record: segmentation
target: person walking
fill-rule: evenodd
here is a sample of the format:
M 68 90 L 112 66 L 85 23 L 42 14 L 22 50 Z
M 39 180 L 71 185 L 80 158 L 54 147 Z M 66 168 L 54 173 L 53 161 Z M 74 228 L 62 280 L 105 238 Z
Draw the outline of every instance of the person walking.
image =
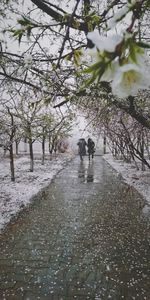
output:
M 86 154 L 86 148 L 87 144 L 84 138 L 80 138 L 77 144 L 78 146 L 78 151 L 81 161 L 83 161 L 83 156 L 87 155 Z
M 88 151 L 89 161 L 92 156 L 92 160 L 94 157 L 95 149 L 95 145 L 94 141 L 90 138 L 88 138 L 87 145 Z

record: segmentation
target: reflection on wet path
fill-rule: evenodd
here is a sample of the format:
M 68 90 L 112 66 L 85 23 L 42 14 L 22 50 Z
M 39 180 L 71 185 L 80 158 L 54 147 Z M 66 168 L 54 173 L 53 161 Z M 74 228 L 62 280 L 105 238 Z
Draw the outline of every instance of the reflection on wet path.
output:
M 82 179 L 79 181 L 81 182 L 92 182 L 96 181 L 94 179 L 94 160 L 89 162 L 90 161 L 85 160 L 87 161 L 83 160 L 85 161 L 81 161 L 79 164 L 78 171 L 78 178 Z
M 95 157 L 93 162 L 89 163 L 86 157 L 82 163 L 77 159 L 69 164 L 67 168 L 61 172 L 47 190 L 36 198 L 32 206 L 20 216 L 14 224 L 9 226 L 1 237 L 0 255 L 0 299 L 26 300 L 41 299 L 57 300 L 111 299 L 115 300 L 126 299 L 136 299 L 140 300 L 149 299 L 150 292 L 149 277 L 150 262 L 149 243 L 149 220 L 142 213 L 143 201 L 136 191 L 119 181 L 114 171 L 99 157 Z

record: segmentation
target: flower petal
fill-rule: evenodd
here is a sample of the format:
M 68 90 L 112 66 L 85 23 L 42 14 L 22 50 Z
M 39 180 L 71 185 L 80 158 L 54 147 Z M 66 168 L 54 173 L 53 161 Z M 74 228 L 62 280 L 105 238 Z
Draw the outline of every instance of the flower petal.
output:
M 126 64 L 126 65 L 119 67 L 116 73 L 112 82 L 112 93 L 117 96 L 121 98 L 127 97 L 131 95 L 136 96 L 139 90 L 140 89 L 144 89 L 149 87 L 150 85 L 150 83 L 148 79 L 147 81 L 147 76 L 145 75 L 144 68 L 141 68 L 135 64 Z
M 122 41 L 123 37 L 119 35 L 105 36 L 100 36 L 98 31 L 88 32 L 87 38 L 91 40 L 96 47 L 101 51 L 114 52 L 116 48 L 117 45 Z

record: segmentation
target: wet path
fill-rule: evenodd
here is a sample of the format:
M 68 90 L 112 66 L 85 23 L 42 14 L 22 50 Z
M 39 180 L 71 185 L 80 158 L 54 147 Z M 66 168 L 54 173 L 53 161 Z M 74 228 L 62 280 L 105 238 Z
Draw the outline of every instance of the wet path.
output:
M 35 300 L 39 299 L 52 300 L 70 300 L 74 299 L 81 300 L 89 299 L 98 300 L 106 300 L 137 299 L 141 300 L 150 299 L 150 252 L 148 236 L 150 222 L 142 214 L 141 204 L 142 200 L 137 192 L 120 181 L 115 174 L 101 157 L 96 157 L 89 167 L 87 157 L 82 165 L 77 158 L 71 162 L 66 169 L 61 172 L 46 191 L 40 194 L 32 206 L 19 217 L 15 224 L 9 226 L 0 239 L 0 299 L 19 300 Z

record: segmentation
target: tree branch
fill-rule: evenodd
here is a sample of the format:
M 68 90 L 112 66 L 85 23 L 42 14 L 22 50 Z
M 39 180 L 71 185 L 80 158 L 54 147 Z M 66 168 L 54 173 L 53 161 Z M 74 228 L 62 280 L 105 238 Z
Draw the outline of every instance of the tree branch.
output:
M 136 120 L 142 125 L 147 128 L 150 129 L 150 119 L 142 115 L 140 112 L 136 111 L 134 106 L 132 102 L 131 101 L 129 106 L 126 106 L 122 103 L 116 100 L 113 100 L 113 104 L 118 108 L 126 112 L 127 113 Z M 129 100 L 130 102 L 130 99 Z
M 41 87 L 38 86 L 33 84 L 32 83 L 22 79 L 14 77 L 13 76 L 6 73 L 0 72 L 0 75 L 5 77 L 6 78 L 10 79 L 10 80 L 25 84 L 31 87 L 36 89 L 41 90 Z
M 73 19 L 70 23 L 70 19 L 68 16 L 68 20 L 67 20 L 64 22 L 64 15 L 61 14 L 57 12 L 48 5 L 42 1 L 40 0 L 31 0 L 31 2 L 35 4 L 38 8 L 47 14 L 51 17 L 56 21 L 64 23 L 65 24 L 64 25 L 68 26 L 68 25 L 72 28 L 77 29 L 81 31 L 87 32 L 87 27 L 86 23 L 82 22 L 76 22 L 79 24 L 75 25 L 74 18 Z M 67 16 L 67 13 L 66 14 Z

